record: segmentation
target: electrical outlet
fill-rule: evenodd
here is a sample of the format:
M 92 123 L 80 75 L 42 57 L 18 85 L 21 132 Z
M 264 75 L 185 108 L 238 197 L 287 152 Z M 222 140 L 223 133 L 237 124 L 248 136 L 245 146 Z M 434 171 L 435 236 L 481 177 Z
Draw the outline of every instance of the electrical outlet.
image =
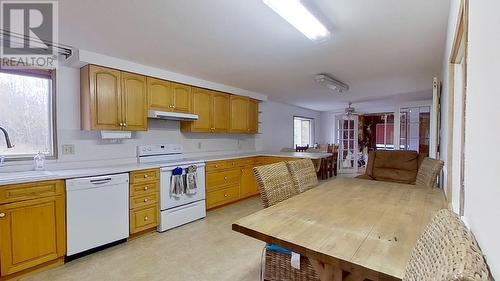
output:
M 73 155 L 75 152 L 75 146 L 72 144 L 66 144 L 62 145 L 62 154 L 65 155 Z

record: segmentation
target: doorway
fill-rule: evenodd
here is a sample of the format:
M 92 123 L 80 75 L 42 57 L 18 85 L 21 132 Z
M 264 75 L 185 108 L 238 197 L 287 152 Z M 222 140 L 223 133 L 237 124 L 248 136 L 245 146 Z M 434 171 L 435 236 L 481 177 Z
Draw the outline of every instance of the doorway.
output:
M 338 173 L 349 174 L 353 174 L 358 173 L 358 152 L 358 115 L 340 115 L 336 117 L 337 129 L 337 143 L 339 144 L 338 169 Z

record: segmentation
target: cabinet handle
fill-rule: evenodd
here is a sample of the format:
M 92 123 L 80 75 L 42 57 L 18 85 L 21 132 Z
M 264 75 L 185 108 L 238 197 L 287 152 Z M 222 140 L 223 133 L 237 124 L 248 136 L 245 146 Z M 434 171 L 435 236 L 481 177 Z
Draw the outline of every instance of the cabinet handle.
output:
M 127 124 L 125 123 L 122 124 L 124 125 L 122 126 L 127 127 Z
M 146 192 L 148 190 L 148 186 L 145 186 L 144 189 Z
M 227 179 L 227 175 L 226 177 L 225 175 L 224 180 L 227 181 L 228 177 Z
M 145 173 L 144 178 L 148 178 L 148 175 L 146 174 Z
M 217 164 L 214 166 L 217 168 L 220 166 Z
M 124 123 L 122 122 L 121 122 L 119 124 L 122 128 Z
M 145 198 L 144 201 L 145 203 L 148 202 L 148 198 Z
M 228 197 L 228 194 L 224 194 L 224 197 Z
M 149 220 L 148 216 L 145 216 L 144 219 L 144 221 L 148 221 Z
M 0 218 L 3 218 L 7 215 L 5 213 L 0 213 Z

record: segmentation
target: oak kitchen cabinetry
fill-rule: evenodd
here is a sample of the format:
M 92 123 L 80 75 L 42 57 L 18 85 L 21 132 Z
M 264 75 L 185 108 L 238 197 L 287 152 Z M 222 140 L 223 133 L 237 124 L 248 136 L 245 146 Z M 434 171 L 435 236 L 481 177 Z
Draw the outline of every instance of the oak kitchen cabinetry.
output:
M 258 129 L 258 101 L 245 97 L 241 96 L 231 95 L 230 100 L 230 126 L 229 131 L 232 133 L 257 133 Z
M 193 109 L 193 113 L 198 115 L 199 119 L 195 121 L 186 122 L 186 121 L 181 122 L 181 131 L 186 132 L 213 133 L 223 133 L 228 132 L 229 124 L 229 115 L 230 103 L 229 105 L 230 95 L 214 91 L 193 87 L 192 99 Z
M 192 102 L 191 86 L 181 84 L 159 79 L 148 77 L 147 80 L 148 102 L 148 109 L 172 112 L 187 113 L 191 113 L 191 100 Z
M 139 234 L 142 232 L 156 229 L 159 223 L 159 212 L 160 214 L 159 206 L 160 174 L 159 169 L 148 169 L 150 170 L 135 171 L 130 173 L 130 235 Z
M 143 131 L 147 130 L 147 92 L 146 77 L 141 75 L 121 71 L 93 65 L 86 65 L 81 70 L 81 117 L 82 129 L 87 130 L 112 130 Z
M 26 273 L 34 269 L 56 265 L 63 264 L 63 257 L 66 252 L 65 202 L 64 193 L 64 181 L 59 180 L 22 184 L 0 186 L 0 280 L 12 278 Z
M 290 157 L 257 156 L 259 157 L 248 157 L 228 160 L 214 161 L 210 161 L 206 163 L 206 175 L 207 209 L 211 209 L 220 206 L 228 204 L 251 196 L 258 195 L 259 191 L 253 171 L 253 167 L 279 162 L 296 160 L 296 158 Z
M 147 117 L 148 109 L 173 112 L 198 114 L 199 119 L 195 121 L 181 121 L 181 130 L 185 132 L 208 133 L 239 133 L 254 134 L 258 132 L 258 101 L 246 97 L 209 90 L 155 78 L 94 65 L 85 65 L 81 70 L 81 127 L 85 130 L 145 131 L 148 127 Z

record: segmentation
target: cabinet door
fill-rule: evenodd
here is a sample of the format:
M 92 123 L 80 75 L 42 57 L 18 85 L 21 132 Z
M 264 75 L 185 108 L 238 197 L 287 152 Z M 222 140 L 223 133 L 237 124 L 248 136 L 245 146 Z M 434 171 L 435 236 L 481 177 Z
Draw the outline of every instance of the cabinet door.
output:
M 246 197 L 258 194 L 259 193 L 256 181 L 254 175 L 252 166 L 246 166 L 241 169 L 241 174 L 240 193 L 240 197 Z
M 121 96 L 121 84 L 120 80 L 122 72 L 107 68 L 92 65 L 89 67 L 90 89 L 90 105 L 92 124 L 92 129 L 97 130 L 121 130 L 122 115 L 121 114 L 122 109 Z
M 193 113 L 198 115 L 198 120 L 191 122 L 191 132 L 210 132 L 212 127 L 212 100 L 211 93 L 206 90 L 197 88 L 193 88 Z
M 24 201 L 2 205 L 0 205 L 0 249 L 1 275 L 3 276 L 15 273 L 64 256 L 66 249 L 65 224 L 65 209 L 63 196 L 48 197 Z
M 123 72 L 122 75 L 122 90 L 123 114 L 124 130 L 131 131 L 143 131 L 147 130 L 147 107 L 146 84 L 146 76 Z
M 249 109 L 249 98 L 240 96 L 230 95 L 230 124 L 229 131 L 233 133 L 247 133 L 248 131 L 249 117 L 248 119 Z
M 171 111 L 173 105 L 172 90 L 171 83 L 168 81 L 147 77 L 147 81 L 148 101 L 148 108 L 150 109 L 164 111 Z
M 213 110 L 212 117 L 212 132 L 219 133 L 223 133 L 228 131 L 229 123 L 229 95 L 227 94 L 218 93 L 214 92 L 212 99 L 212 112 Z
M 190 113 L 191 111 L 191 87 L 186 85 L 174 83 L 172 83 L 173 103 L 173 111 L 175 112 L 186 113 Z
M 259 133 L 258 132 L 258 109 L 259 105 L 258 101 L 251 99 L 249 100 L 248 119 L 248 133 L 253 134 Z

